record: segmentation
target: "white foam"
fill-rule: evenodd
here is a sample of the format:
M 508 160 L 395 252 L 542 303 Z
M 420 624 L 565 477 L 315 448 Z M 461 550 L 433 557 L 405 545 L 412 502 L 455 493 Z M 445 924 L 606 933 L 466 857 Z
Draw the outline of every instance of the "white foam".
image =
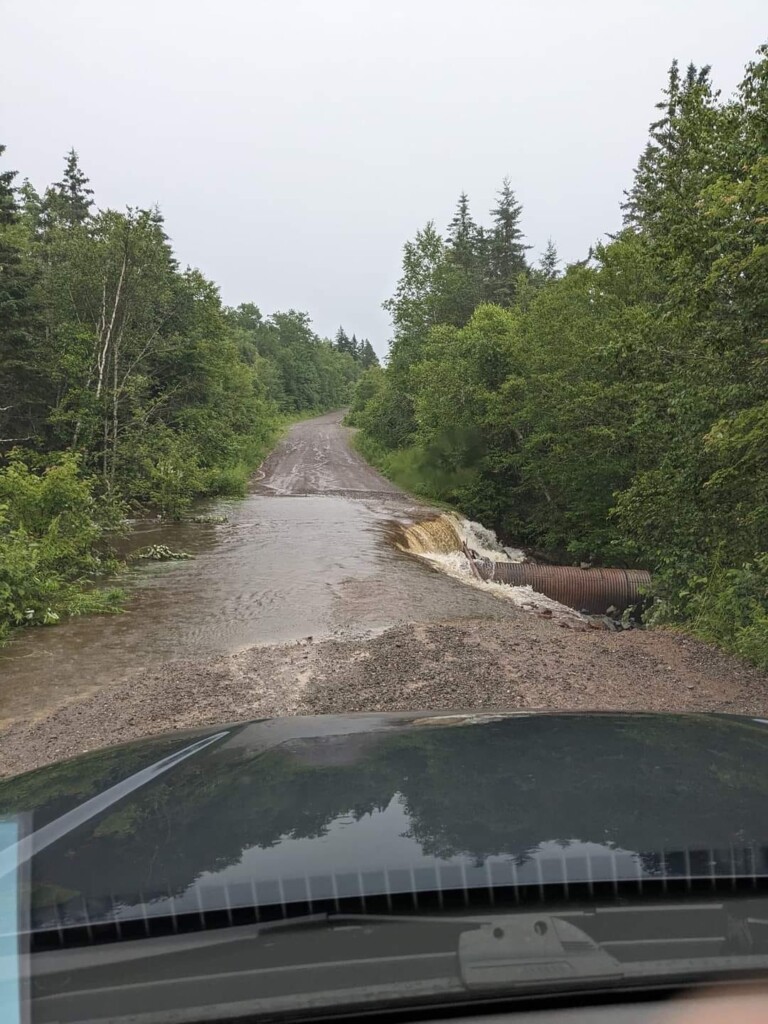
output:
M 521 550 L 504 546 L 499 540 L 494 531 L 480 523 L 456 517 L 457 531 L 468 547 L 479 555 L 493 561 L 524 562 L 525 554 Z
M 586 622 L 585 617 L 569 607 L 533 590 L 530 585 L 517 586 L 491 581 L 480 580 L 473 572 L 465 555 L 460 551 L 446 552 L 422 552 L 418 556 L 428 561 L 440 570 L 466 584 L 509 602 L 522 609 L 532 611 L 550 611 L 553 615 Z M 523 562 L 526 558 L 522 551 L 502 545 L 493 530 L 486 528 L 481 524 L 456 517 L 456 530 L 467 546 L 481 556 L 494 561 Z

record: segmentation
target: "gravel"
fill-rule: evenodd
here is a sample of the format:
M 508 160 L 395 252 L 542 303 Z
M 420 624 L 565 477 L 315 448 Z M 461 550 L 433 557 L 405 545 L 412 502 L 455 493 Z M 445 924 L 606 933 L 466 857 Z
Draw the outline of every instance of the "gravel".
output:
M 100 747 L 166 731 L 276 715 L 419 709 L 587 709 L 713 711 L 764 715 L 768 713 L 768 676 L 708 646 L 681 634 L 658 630 L 615 632 L 564 629 L 557 621 L 520 611 L 514 618 L 498 621 L 479 619 L 399 626 L 365 639 L 304 641 L 283 645 L 254 647 L 234 655 L 207 660 L 173 661 L 63 706 L 31 722 L 18 722 L 0 734 L 0 774 L 13 774 Z

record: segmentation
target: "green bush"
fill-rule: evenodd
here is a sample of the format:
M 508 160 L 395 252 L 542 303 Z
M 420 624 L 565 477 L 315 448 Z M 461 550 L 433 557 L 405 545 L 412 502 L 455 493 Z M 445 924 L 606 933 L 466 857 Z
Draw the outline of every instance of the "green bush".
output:
M 738 568 L 721 568 L 716 564 L 708 576 L 692 578 L 682 592 L 682 599 L 686 601 L 686 612 L 693 631 L 701 637 L 747 658 L 763 668 L 768 669 L 768 554 L 764 554 Z
M 141 507 L 151 507 L 170 519 L 180 519 L 190 507 L 193 497 L 205 492 L 205 476 L 198 447 L 187 435 L 178 433 L 164 425 L 158 423 L 153 429 L 144 433 L 126 454 L 126 459 L 131 461 L 124 471 L 125 486 L 133 501 Z
M 351 404 L 345 419 L 345 423 L 350 426 L 361 427 L 360 415 L 380 391 L 384 385 L 385 377 L 383 369 L 378 365 L 369 368 L 362 374 L 354 387 Z
M 236 465 L 221 467 L 217 467 L 206 472 L 204 478 L 206 494 L 213 496 L 242 497 L 245 493 L 251 473 L 250 467 L 243 462 Z
M 76 456 L 66 454 L 41 472 L 33 472 L 17 453 L 0 472 L 0 638 L 13 626 L 55 623 L 64 614 L 114 610 L 119 601 L 119 591 L 94 589 L 91 582 L 98 575 L 115 564 L 100 553 L 98 545 L 110 518 L 109 510 L 94 498 L 92 481 L 81 474 Z

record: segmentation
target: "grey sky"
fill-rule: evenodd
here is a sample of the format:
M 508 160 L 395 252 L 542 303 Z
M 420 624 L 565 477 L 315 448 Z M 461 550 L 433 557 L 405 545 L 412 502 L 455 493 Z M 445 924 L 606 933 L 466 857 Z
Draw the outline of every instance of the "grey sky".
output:
M 291 307 L 308 310 L 319 333 L 332 334 L 340 322 L 385 352 L 390 325 L 380 306 L 397 280 L 402 243 L 430 217 L 443 229 L 461 189 L 468 191 L 476 219 L 483 219 L 502 176 L 508 173 L 524 207 L 523 226 L 536 254 L 552 235 L 564 260 L 580 259 L 593 239 L 617 226 L 622 189 L 627 187 L 671 59 L 713 64 L 715 82 L 729 94 L 768 28 L 764 0 L 528 0 L 272 0 L 132 0 L 3 0 L 0 140 L 8 145 L 7 162 L 40 187 L 60 177 L 63 153 L 74 144 L 101 206 L 160 204 L 179 259 L 199 267 L 220 285 L 226 303 L 254 300 L 266 313 Z

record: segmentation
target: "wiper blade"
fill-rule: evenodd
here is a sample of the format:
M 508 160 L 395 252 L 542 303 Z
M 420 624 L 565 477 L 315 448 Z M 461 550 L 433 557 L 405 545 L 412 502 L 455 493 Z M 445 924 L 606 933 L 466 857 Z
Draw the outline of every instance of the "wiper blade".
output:
M 647 959 L 624 959 L 624 942 L 632 944 L 643 929 L 617 920 L 619 912 L 604 914 L 597 910 L 443 916 L 323 913 L 213 930 L 42 951 L 32 956 L 32 972 L 39 989 L 33 1004 L 39 1021 L 101 1017 L 106 1000 L 136 1015 L 162 1000 L 174 999 L 178 1020 L 201 1020 L 201 1007 L 215 1004 L 219 1018 L 225 1009 L 255 1015 L 374 1005 L 400 1005 L 445 999 L 506 998 L 543 993 L 593 992 L 626 987 L 680 987 L 694 983 L 766 972 L 768 955 L 717 955 L 687 956 L 685 948 L 664 960 L 651 945 Z M 670 934 L 684 907 L 648 908 L 664 933 Z
M 260 930 L 289 927 L 326 927 L 378 925 L 406 925 L 441 926 L 457 929 L 459 974 L 462 985 L 470 991 L 534 986 L 538 984 L 579 984 L 591 981 L 614 982 L 680 978 L 737 972 L 764 972 L 768 970 L 768 955 L 744 951 L 707 955 L 714 939 L 689 937 L 644 940 L 607 938 L 602 941 L 591 937 L 584 927 L 597 916 L 593 910 L 567 910 L 550 913 L 514 913 L 447 916 L 363 914 L 319 914 L 278 921 L 259 926 Z M 650 946 L 701 943 L 702 955 L 672 955 L 650 959 L 622 960 L 613 953 L 620 948 L 633 947 L 634 953 L 646 940 Z M 710 904 L 697 907 L 675 905 L 654 908 L 654 914 L 675 915 L 700 909 L 725 911 L 722 903 L 714 907 Z M 746 917 L 742 922 L 759 928 L 767 923 L 762 918 Z M 637 907 L 638 913 L 648 913 L 648 907 Z M 633 913 L 629 908 L 623 908 L 624 913 Z

